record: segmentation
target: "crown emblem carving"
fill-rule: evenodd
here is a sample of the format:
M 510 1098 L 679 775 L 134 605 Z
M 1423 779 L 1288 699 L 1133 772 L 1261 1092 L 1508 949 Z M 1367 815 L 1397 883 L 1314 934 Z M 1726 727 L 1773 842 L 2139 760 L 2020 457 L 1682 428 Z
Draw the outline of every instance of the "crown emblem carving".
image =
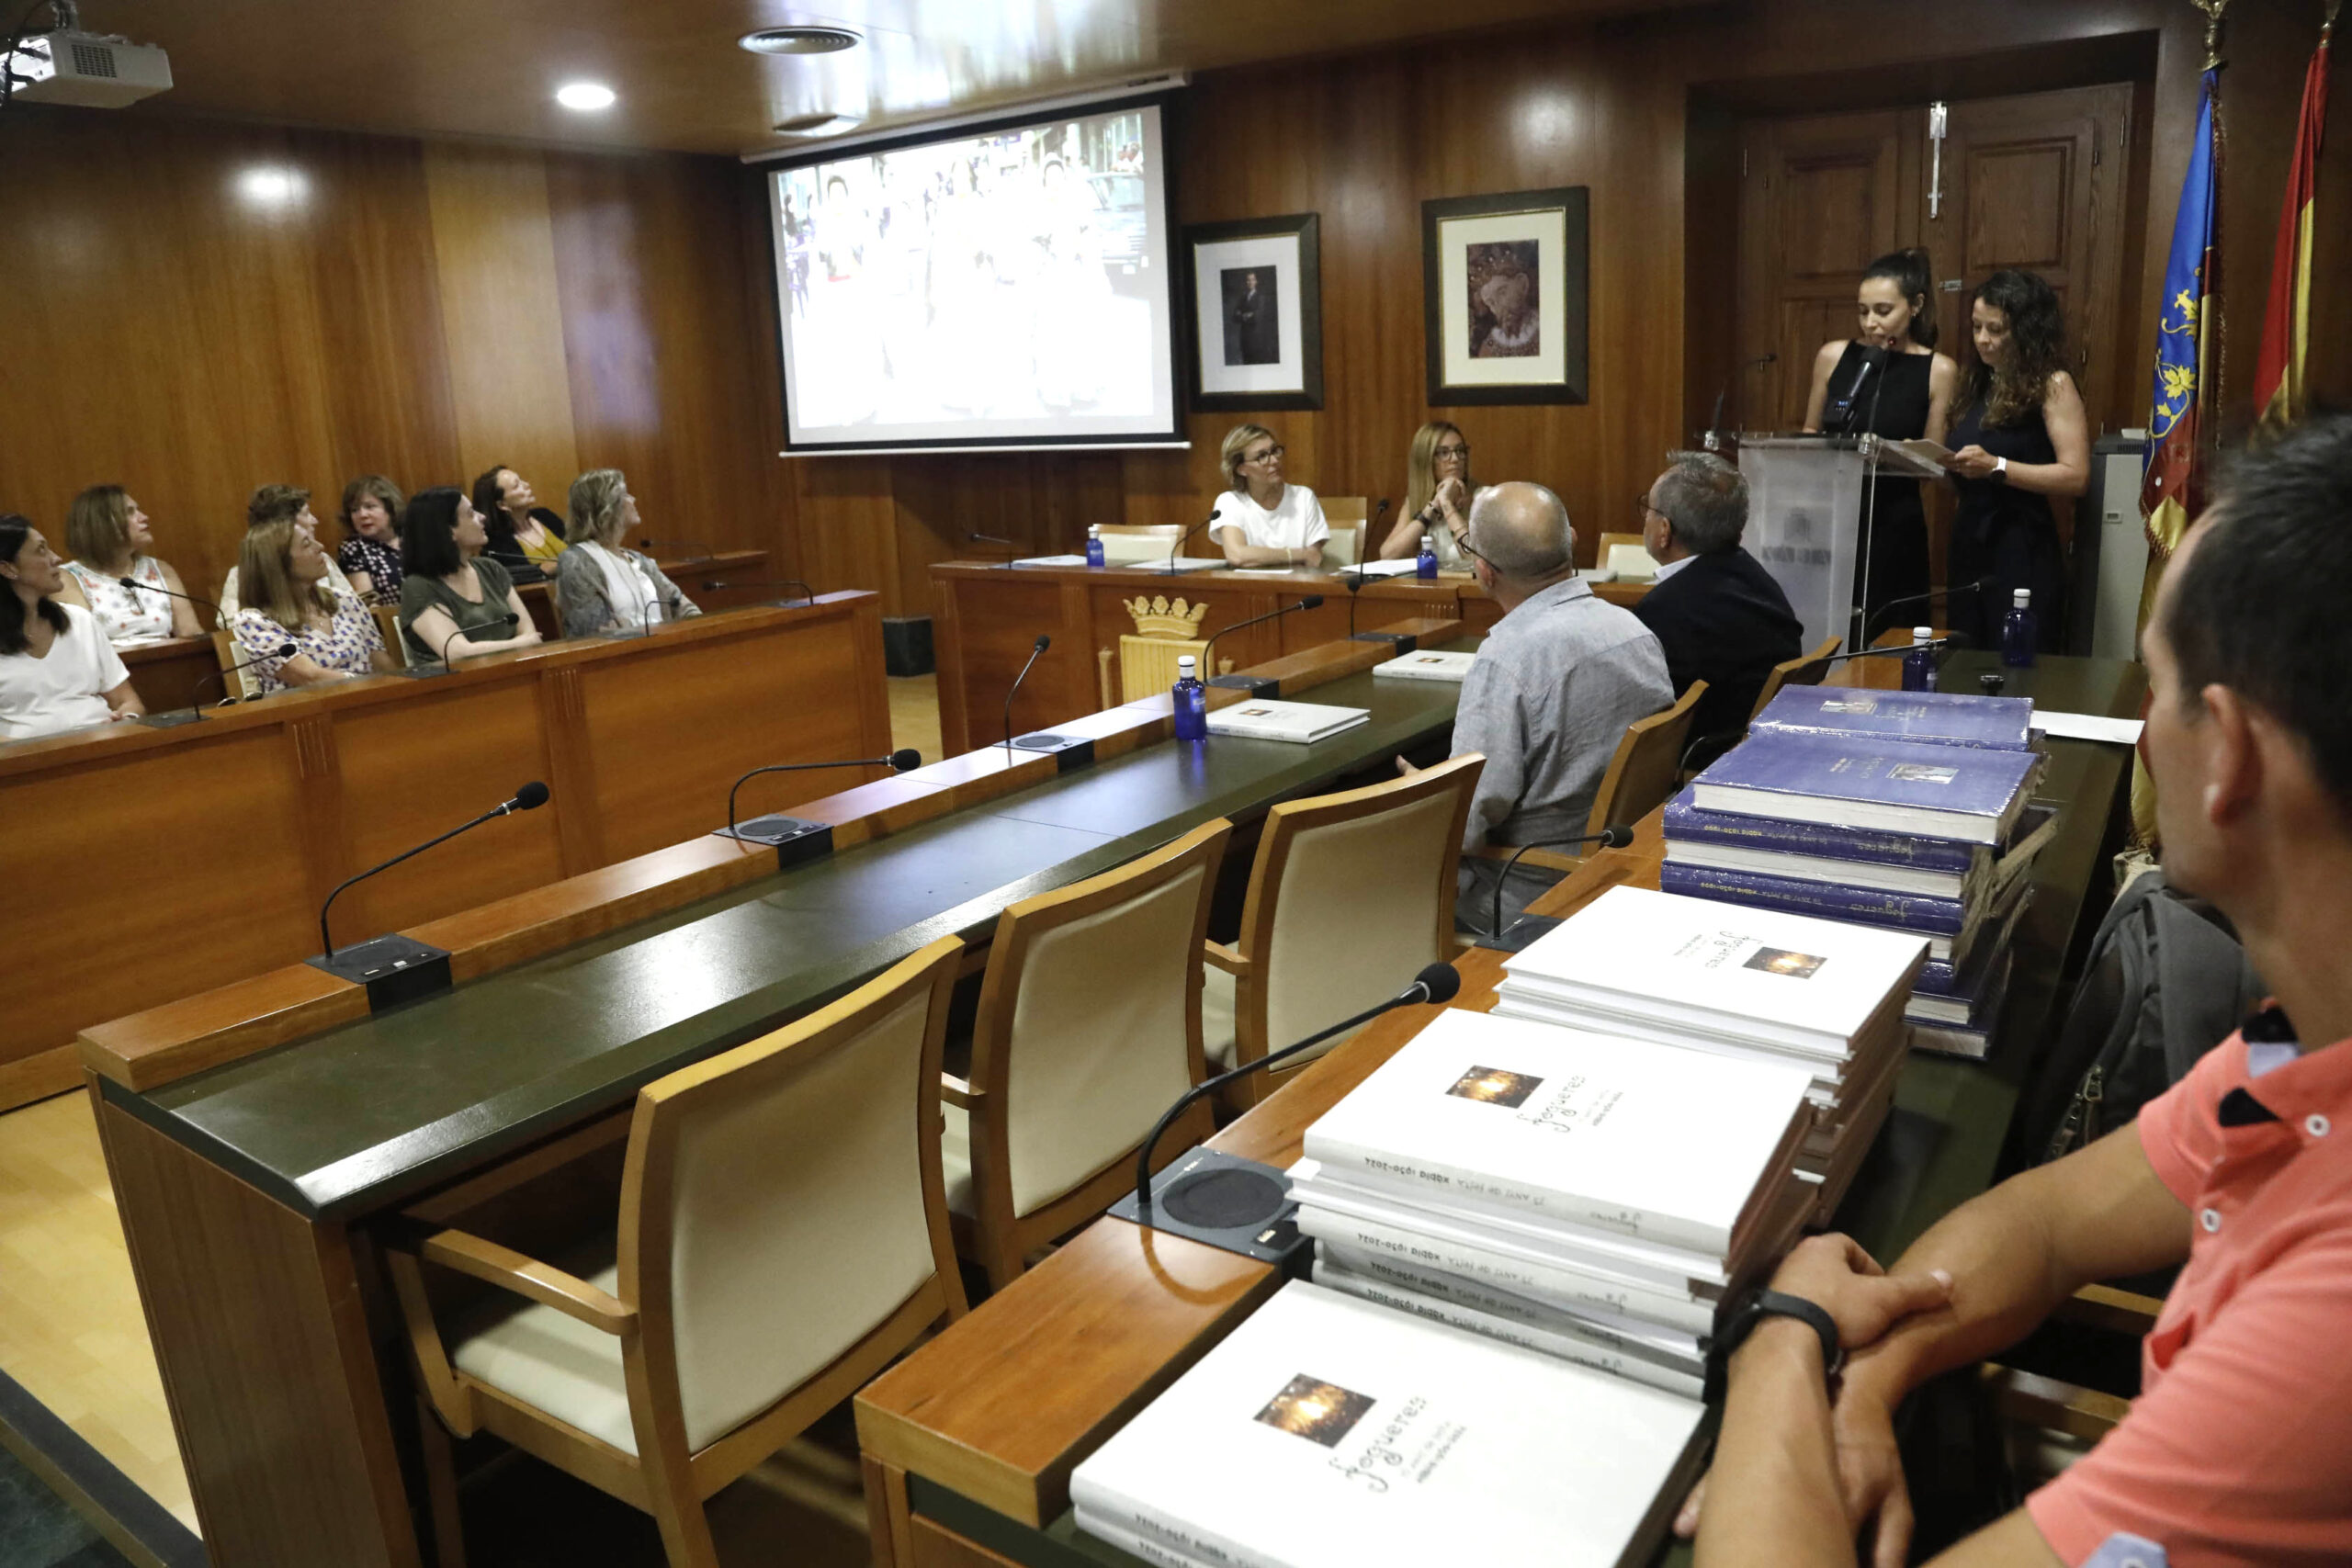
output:
M 1205 603 L 1190 606 L 1182 596 L 1171 602 L 1165 596 L 1139 596 L 1123 603 L 1135 623 L 1138 637 L 1171 640 L 1193 640 L 1198 637 L 1200 625 L 1209 607 Z

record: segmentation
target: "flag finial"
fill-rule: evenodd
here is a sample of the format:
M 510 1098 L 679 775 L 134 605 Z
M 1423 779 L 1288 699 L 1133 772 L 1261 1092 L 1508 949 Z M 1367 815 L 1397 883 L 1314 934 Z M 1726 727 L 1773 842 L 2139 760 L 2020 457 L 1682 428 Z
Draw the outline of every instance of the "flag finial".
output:
M 2223 64 L 2220 52 L 2220 39 L 2224 13 L 2231 0 L 2191 0 L 2207 18 L 2205 40 L 2207 57 L 2204 69 L 2210 71 L 2220 69 Z

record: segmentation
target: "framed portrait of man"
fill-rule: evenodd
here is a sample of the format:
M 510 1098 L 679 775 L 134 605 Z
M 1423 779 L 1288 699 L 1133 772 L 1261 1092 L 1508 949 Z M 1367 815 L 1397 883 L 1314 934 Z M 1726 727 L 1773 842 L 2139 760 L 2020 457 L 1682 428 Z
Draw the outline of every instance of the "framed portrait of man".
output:
M 1589 187 L 1579 186 L 1427 201 L 1422 204 L 1428 400 L 1431 405 L 1583 402 L 1588 399 Z
M 1193 366 L 1192 406 L 1195 411 L 1318 410 L 1323 404 L 1317 215 L 1310 213 L 1189 227 L 1183 232 L 1189 272 Z

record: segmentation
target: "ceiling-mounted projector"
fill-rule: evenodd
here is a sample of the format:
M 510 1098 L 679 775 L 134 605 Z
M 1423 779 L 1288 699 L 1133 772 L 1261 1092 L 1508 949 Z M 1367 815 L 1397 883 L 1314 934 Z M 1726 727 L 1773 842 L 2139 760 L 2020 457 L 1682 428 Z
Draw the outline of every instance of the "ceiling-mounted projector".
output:
M 155 46 L 133 44 L 126 39 L 62 28 L 46 33 L 28 35 L 0 65 L 14 79 L 9 96 L 14 100 L 103 108 L 122 107 L 173 86 L 166 51 Z

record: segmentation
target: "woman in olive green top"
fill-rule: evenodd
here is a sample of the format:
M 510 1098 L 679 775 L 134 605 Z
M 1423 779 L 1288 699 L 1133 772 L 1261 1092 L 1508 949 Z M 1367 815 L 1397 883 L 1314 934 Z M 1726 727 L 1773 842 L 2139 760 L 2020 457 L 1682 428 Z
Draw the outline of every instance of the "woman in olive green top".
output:
M 435 487 L 412 497 L 401 516 L 401 616 L 411 658 L 431 661 L 533 646 L 542 640 L 503 565 L 481 554 L 488 539 L 483 522 L 463 492 L 454 487 Z

